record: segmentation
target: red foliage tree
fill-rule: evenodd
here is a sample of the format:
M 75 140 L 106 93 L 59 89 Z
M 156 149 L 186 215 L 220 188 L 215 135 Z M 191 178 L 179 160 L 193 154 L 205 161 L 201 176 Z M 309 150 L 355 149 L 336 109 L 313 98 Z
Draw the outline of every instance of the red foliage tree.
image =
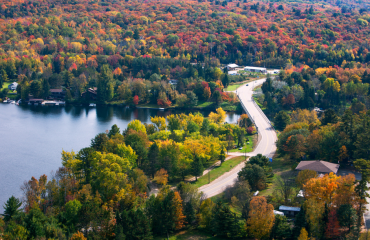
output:
M 136 105 L 138 105 L 139 101 L 139 99 L 138 95 L 135 95 L 133 99 L 133 103 Z
M 328 217 L 328 222 L 326 226 L 325 236 L 329 239 L 335 239 L 340 236 L 340 227 L 339 222 L 337 218 L 336 211 L 335 209 L 334 209 L 330 211 Z

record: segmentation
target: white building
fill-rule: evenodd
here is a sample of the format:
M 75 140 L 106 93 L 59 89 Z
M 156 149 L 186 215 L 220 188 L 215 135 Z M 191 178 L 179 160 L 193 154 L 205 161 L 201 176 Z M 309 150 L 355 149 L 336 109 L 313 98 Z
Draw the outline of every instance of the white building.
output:
M 267 73 L 267 69 L 265 68 L 258 67 L 246 66 L 245 68 L 244 66 L 244 71 L 254 72 L 258 73 L 262 73 L 266 74 Z
M 237 64 L 230 64 L 228 65 L 227 66 L 227 70 L 230 71 L 234 70 L 239 67 Z
M 8 85 L 8 89 L 13 91 L 14 89 L 15 91 L 18 85 L 18 83 L 14 82 L 13 83 Z
M 228 75 L 239 75 L 238 72 L 239 71 L 234 70 L 232 71 L 228 71 Z

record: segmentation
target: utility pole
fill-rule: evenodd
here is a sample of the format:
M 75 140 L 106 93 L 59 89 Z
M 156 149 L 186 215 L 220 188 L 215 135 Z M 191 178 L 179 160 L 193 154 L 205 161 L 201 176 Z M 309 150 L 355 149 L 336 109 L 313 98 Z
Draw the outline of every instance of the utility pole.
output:
M 210 171 L 208 171 L 208 178 L 210 184 Z

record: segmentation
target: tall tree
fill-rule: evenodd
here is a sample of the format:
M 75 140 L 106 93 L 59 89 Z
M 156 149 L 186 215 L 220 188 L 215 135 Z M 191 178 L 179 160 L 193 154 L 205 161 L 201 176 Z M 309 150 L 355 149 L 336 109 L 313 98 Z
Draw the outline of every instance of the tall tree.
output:
M 101 69 L 99 76 L 98 74 L 97 87 L 97 93 L 98 101 L 102 103 L 109 101 L 113 98 L 114 92 L 113 79 L 113 75 L 111 70 L 108 65 L 103 65 Z
M 13 196 L 11 196 L 7 201 L 4 206 L 4 211 L 3 215 L 4 217 L 4 221 L 8 222 L 8 221 L 12 219 L 12 217 L 16 215 L 16 214 L 20 212 L 19 208 L 21 207 L 22 203 L 21 201 Z
M 267 203 L 266 198 L 257 196 L 252 199 L 250 203 L 250 210 L 248 215 L 247 224 L 247 229 L 251 235 L 258 239 L 260 239 L 268 237 L 274 225 L 275 217 L 273 211 L 274 209 L 272 205 Z
M 204 168 L 202 160 L 197 154 L 193 154 L 193 160 L 191 164 L 192 173 L 196 178 L 196 182 L 199 175 L 200 177 L 203 174 Z

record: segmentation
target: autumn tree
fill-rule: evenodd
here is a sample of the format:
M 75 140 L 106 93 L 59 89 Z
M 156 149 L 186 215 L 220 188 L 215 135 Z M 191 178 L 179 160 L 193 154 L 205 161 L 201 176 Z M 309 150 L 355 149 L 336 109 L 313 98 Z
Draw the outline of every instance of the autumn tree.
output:
M 303 170 L 299 172 L 295 180 L 297 185 L 301 188 L 306 184 L 306 182 L 312 178 L 316 178 L 317 176 L 317 172 L 313 170 L 310 170 L 306 169 L 308 170 Z
M 275 217 L 273 211 L 274 209 L 272 205 L 267 203 L 266 198 L 257 196 L 257 197 L 252 198 L 249 209 L 250 208 L 246 225 L 248 232 L 253 236 L 258 239 L 260 239 L 268 237 L 274 225 Z

